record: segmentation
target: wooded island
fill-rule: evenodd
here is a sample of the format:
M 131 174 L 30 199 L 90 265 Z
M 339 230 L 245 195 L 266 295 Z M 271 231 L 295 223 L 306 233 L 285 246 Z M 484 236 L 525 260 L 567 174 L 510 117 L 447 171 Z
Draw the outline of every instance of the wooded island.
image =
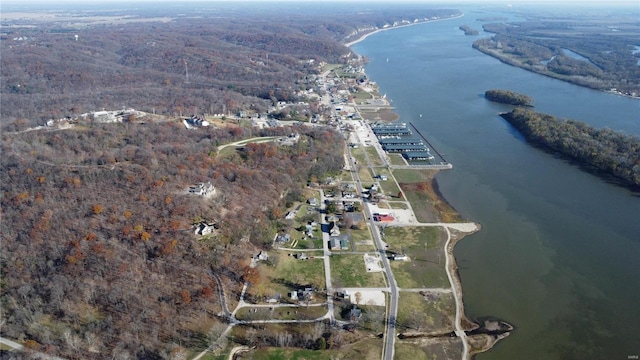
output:
M 560 120 L 553 116 L 532 111 L 527 109 L 518 108 L 508 113 L 504 113 L 500 115 L 522 133 L 531 142 L 549 148 L 583 164 L 592 166 L 601 171 L 612 176 L 633 187 L 640 187 L 640 138 L 611 130 L 607 128 L 597 129 L 579 121 L 571 120 Z
M 532 103 L 533 99 L 529 96 L 511 91 L 505 90 L 493 89 L 485 91 L 485 98 L 491 101 L 507 104 L 522 106 L 533 106 Z

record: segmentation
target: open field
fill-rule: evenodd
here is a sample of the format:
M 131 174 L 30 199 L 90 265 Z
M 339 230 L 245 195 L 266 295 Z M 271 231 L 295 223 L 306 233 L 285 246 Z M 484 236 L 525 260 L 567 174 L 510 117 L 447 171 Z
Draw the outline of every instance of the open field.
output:
M 271 360 L 322 360 L 333 359 L 337 360 L 358 359 L 375 359 L 380 358 L 382 351 L 382 339 L 369 339 L 361 340 L 351 345 L 344 345 L 341 349 L 327 350 L 315 350 L 303 349 L 281 348 L 262 348 L 249 352 L 240 354 L 236 359 Z M 352 338 L 357 334 L 350 334 Z
M 451 354 L 460 354 L 462 351 L 462 345 L 458 337 L 438 337 L 436 338 L 425 338 L 402 340 L 396 341 L 395 352 L 395 357 L 399 359 L 409 359 L 413 360 L 432 359 L 448 359 L 455 356 Z
M 327 310 L 326 306 L 311 306 L 291 307 L 288 306 L 284 307 L 245 307 L 238 310 L 235 317 L 239 320 L 310 320 L 319 318 L 326 314 Z
M 324 289 L 325 285 L 324 270 L 324 264 L 322 259 L 317 259 L 297 260 L 292 255 L 296 253 L 284 251 L 269 253 L 270 259 L 275 265 L 269 265 L 262 263 L 258 266 L 260 278 L 255 285 L 249 286 L 248 291 L 252 295 L 261 297 L 266 296 L 271 296 L 278 293 L 285 299 L 289 292 L 303 286 L 310 286 L 320 289 Z
M 351 148 L 350 151 L 352 156 L 356 161 L 356 163 L 361 165 L 365 165 L 367 164 L 365 154 L 365 149 L 364 151 L 362 146 L 357 148 Z
M 367 167 L 360 167 L 358 170 L 358 174 L 360 178 L 360 180 L 363 184 L 363 188 L 365 184 L 366 183 L 373 183 L 374 181 L 373 177 L 369 168 Z
M 445 268 L 444 244 L 446 240 L 446 235 L 440 227 L 403 227 L 387 226 L 384 231 L 384 240 L 389 246 L 389 250 L 398 253 L 404 253 L 409 257 L 410 261 L 392 261 L 391 264 L 398 286 L 402 288 L 422 288 L 426 287 L 441 288 L 446 288 L 450 287 Z
M 442 334 L 454 331 L 455 309 L 455 303 L 452 293 L 427 293 L 423 294 L 414 292 L 401 292 L 400 297 L 398 311 L 398 326 L 401 331 L 416 331 Z
M 463 221 L 459 215 L 439 194 L 435 183 L 433 177 L 437 171 L 431 170 L 411 170 L 400 169 L 392 171 L 401 187 L 404 195 L 410 202 L 415 213 L 417 220 L 421 222 L 458 222 Z
M 380 156 L 375 147 L 371 146 L 367 146 L 363 148 L 368 156 L 368 158 L 371 166 L 380 166 L 385 165 L 380 157 Z
M 385 287 L 385 282 L 383 272 L 367 272 L 363 257 L 362 255 L 341 254 L 343 255 L 334 254 L 331 258 L 331 268 L 332 280 L 334 287 Z

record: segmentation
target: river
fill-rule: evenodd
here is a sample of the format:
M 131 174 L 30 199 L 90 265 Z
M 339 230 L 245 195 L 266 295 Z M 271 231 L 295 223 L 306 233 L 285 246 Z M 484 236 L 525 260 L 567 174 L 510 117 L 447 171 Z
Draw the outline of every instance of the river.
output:
M 476 359 L 626 359 L 640 353 L 640 195 L 584 171 L 574 164 L 531 146 L 497 114 L 512 107 L 486 101 L 483 96 L 485 90 L 496 88 L 512 90 L 534 97 L 535 110 L 633 134 L 640 134 L 640 101 L 580 87 L 509 66 L 471 48 L 471 43 L 479 37 L 465 35 L 457 26 L 465 24 L 481 31 L 479 18 L 500 16 L 514 19 L 513 14 L 468 7 L 461 8 L 466 15 L 459 19 L 428 23 L 380 32 L 352 46 L 353 51 L 370 58 L 365 70 L 393 102 L 401 121 L 412 122 L 455 168 L 436 175 L 442 194 L 465 218 L 482 223 L 482 230 L 457 244 L 454 251 L 460 267 L 467 316 L 472 319 L 492 315 L 514 325 L 517 329 L 489 352 L 479 355 Z

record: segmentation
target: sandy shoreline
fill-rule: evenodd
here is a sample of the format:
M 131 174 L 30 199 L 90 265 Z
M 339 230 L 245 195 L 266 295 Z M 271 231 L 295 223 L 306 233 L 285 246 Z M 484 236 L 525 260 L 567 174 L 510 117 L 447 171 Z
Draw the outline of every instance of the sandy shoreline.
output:
M 364 40 L 371 35 L 384 31 L 390 30 L 397 29 L 410 26 L 430 23 L 439 21 L 450 20 L 460 18 L 464 16 L 464 12 L 460 15 L 453 17 L 422 21 L 401 25 L 396 26 L 392 26 L 385 28 L 377 29 L 373 31 L 364 34 L 356 40 L 348 42 L 344 44 L 347 47 L 351 47 L 351 46 L 360 42 Z

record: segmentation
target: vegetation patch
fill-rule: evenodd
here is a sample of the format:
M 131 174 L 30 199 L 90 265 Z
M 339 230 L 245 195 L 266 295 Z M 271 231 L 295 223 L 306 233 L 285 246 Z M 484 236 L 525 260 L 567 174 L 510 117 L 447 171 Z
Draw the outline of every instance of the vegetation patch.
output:
M 334 287 L 385 287 L 385 282 L 383 272 L 368 272 L 362 255 L 341 254 L 339 255 L 335 254 L 331 256 L 331 267 L 332 283 Z
M 501 116 L 522 133 L 529 141 L 557 152 L 584 165 L 590 166 L 600 171 L 616 178 L 628 185 L 636 188 L 640 187 L 640 156 L 640 138 L 608 129 L 597 129 L 582 122 L 571 120 L 560 120 L 552 116 L 525 109 L 516 109 Z
M 325 289 L 324 262 L 319 258 L 312 258 L 304 260 L 299 260 L 294 257 L 295 253 L 285 251 L 269 252 L 269 262 L 265 265 L 259 264 L 259 277 L 253 281 L 252 285 L 248 290 L 250 294 L 262 299 L 280 294 L 282 298 L 287 299 L 290 292 L 299 288 L 309 286 L 319 289 Z
M 458 337 L 446 337 L 442 337 L 426 338 L 422 338 L 396 341 L 395 348 L 395 356 L 400 359 L 422 360 L 447 359 L 451 358 L 452 354 L 460 354 L 462 351 L 462 344 Z
M 420 293 L 412 292 L 401 292 L 399 301 L 397 326 L 403 331 L 415 331 L 442 334 L 454 331 L 455 311 L 455 304 L 453 294 L 449 292 L 445 293 L 429 292 Z
M 381 166 L 383 165 L 383 161 L 380 157 L 380 155 L 374 146 L 368 146 L 364 147 L 366 153 L 368 157 L 369 163 L 372 166 Z
M 239 320 L 310 320 L 319 318 L 325 315 L 327 311 L 326 306 L 303 306 L 295 307 L 287 306 L 257 307 L 246 306 L 236 311 L 236 318 Z
M 515 92 L 506 90 L 493 89 L 485 91 L 485 98 L 491 101 L 507 104 L 521 106 L 532 106 L 533 99 L 529 96 Z
M 458 213 L 447 203 L 434 186 L 434 181 L 429 182 L 415 183 L 400 183 L 400 186 L 405 196 L 410 203 L 419 222 L 459 222 L 463 220 Z
M 401 227 L 387 226 L 384 230 L 384 240 L 391 247 L 387 250 L 387 254 L 406 254 L 410 261 L 392 261 L 391 264 L 396 280 L 401 288 L 449 288 L 450 284 L 445 269 L 445 261 L 444 246 L 446 239 L 446 235 L 442 227 Z

